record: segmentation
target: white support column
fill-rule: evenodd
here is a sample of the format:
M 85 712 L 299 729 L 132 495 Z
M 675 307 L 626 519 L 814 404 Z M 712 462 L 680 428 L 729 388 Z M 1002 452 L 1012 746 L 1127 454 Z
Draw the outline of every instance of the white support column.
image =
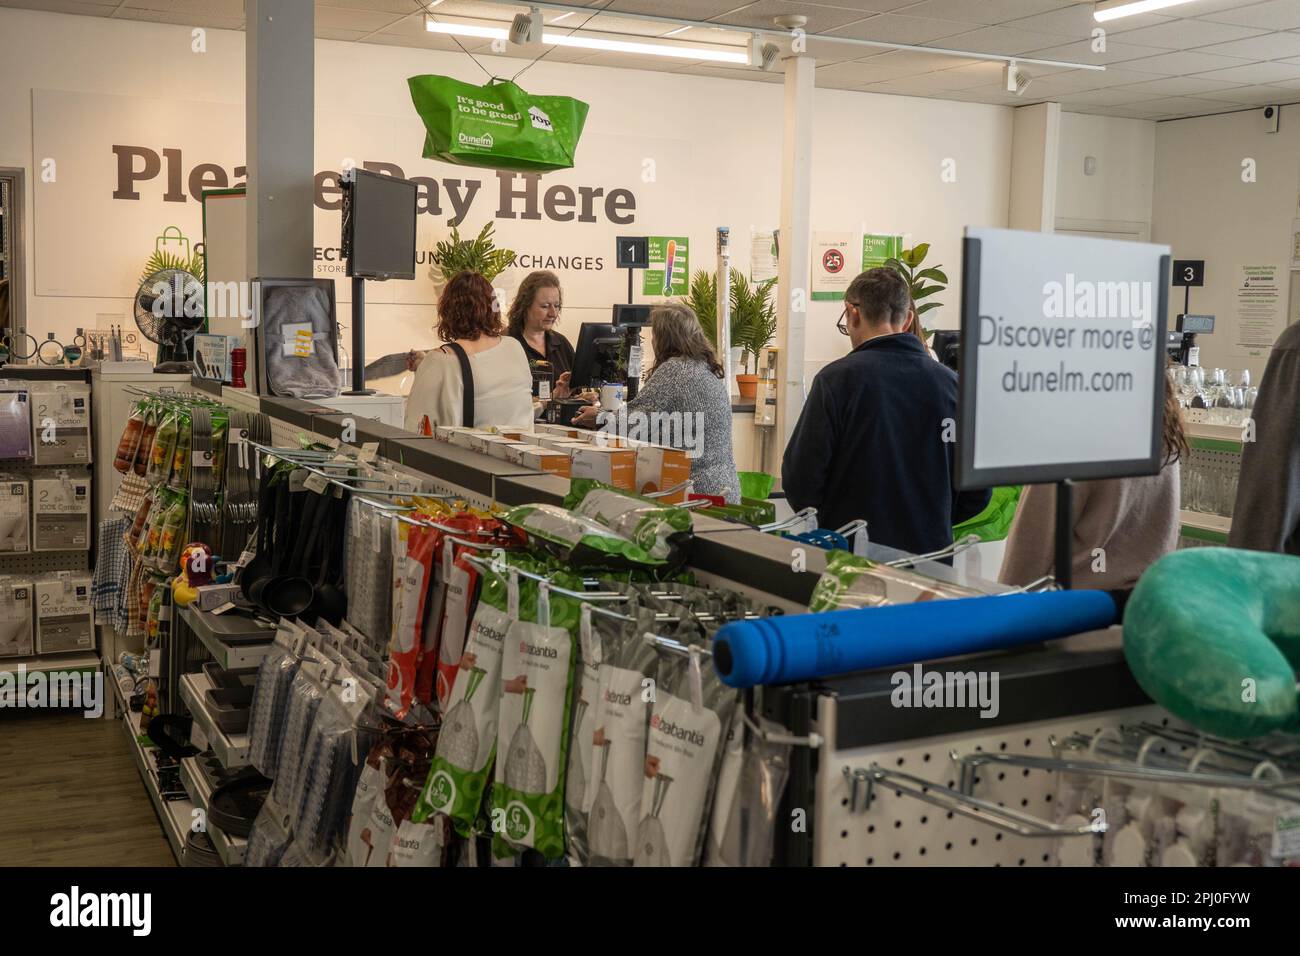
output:
M 1012 159 L 1008 220 L 1010 228 L 1030 231 L 1053 232 L 1055 227 L 1060 125 L 1060 103 L 1041 103 L 1018 108 L 1014 112 Z
M 805 395 L 804 370 L 806 325 L 810 296 L 811 269 L 810 199 L 812 164 L 811 152 L 815 81 L 815 60 L 807 56 L 793 56 L 785 60 L 784 136 L 783 141 L 776 344 L 778 348 L 778 390 L 776 441 L 771 466 L 779 477 L 784 450 L 803 407 Z
M 248 0 L 246 14 L 247 249 L 249 277 L 312 277 L 313 271 L 314 138 L 314 5 L 312 0 Z

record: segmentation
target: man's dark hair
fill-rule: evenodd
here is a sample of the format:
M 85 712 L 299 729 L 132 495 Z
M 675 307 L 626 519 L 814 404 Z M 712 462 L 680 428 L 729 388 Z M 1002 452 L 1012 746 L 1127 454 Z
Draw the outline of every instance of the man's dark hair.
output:
M 905 279 L 894 269 L 886 267 L 876 267 L 863 272 L 853 279 L 845 293 L 845 302 L 857 306 L 865 320 L 874 326 L 887 322 L 893 324 L 902 323 L 911 304 L 910 289 Z

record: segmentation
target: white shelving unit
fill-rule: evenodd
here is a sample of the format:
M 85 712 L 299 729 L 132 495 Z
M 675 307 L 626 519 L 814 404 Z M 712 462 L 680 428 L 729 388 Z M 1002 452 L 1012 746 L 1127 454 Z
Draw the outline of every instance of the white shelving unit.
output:
M 122 706 L 122 724 L 130 745 L 131 751 L 145 788 L 162 824 L 162 828 L 178 864 L 185 866 L 187 835 L 193 823 L 195 804 L 189 800 L 166 800 L 162 798 L 157 772 L 154 768 L 151 753 L 155 749 L 146 736 L 143 716 L 130 711 L 113 681 L 114 692 Z
M 182 783 L 197 807 L 203 810 L 207 834 L 223 864 L 227 866 L 238 866 L 243 864 L 247 847 L 247 839 L 228 835 L 214 826 L 207 817 L 207 813 L 211 792 L 208 782 L 198 764 L 199 758 L 191 757 L 182 760 L 180 771 Z

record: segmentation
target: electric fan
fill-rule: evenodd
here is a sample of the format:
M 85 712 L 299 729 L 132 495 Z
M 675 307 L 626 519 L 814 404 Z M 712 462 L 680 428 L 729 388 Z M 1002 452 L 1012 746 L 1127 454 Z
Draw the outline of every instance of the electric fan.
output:
M 190 365 L 193 338 L 204 322 L 203 285 L 194 275 L 181 269 L 167 268 L 153 273 L 142 281 L 134 300 L 134 318 L 142 334 L 158 346 L 156 371 L 181 370 L 163 368 L 169 365 Z

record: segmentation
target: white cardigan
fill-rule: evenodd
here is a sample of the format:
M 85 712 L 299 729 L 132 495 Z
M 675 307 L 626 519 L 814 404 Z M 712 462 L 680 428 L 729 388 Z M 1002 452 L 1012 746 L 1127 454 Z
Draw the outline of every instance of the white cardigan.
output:
M 474 385 L 474 423 L 462 423 L 463 380 L 459 361 L 452 352 L 438 349 L 429 352 L 418 367 L 406 405 L 404 424 L 405 430 L 418 432 L 423 418 L 428 415 L 429 426 L 470 424 L 475 427 L 493 425 L 523 427 L 530 426 L 534 419 L 531 395 L 532 373 L 522 346 L 512 337 L 502 336 L 496 346 L 468 356 Z

